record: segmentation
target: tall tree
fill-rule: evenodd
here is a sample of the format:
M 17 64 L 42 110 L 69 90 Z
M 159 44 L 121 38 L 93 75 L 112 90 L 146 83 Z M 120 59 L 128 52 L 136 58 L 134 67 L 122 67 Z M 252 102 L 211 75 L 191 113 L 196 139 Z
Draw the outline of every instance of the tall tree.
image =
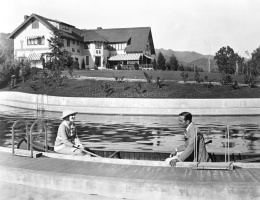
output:
M 236 67 L 236 63 L 239 59 L 239 55 L 236 53 L 234 53 L 234 51 L 231 47 L 227 46 L 228 47 L 222 47 L 216 54 L 214 58 L 216 61 L 217 66 L 218 64 L 219 70 L 220 72 L 224 72 L 226 74 L 234 74 L 235 72 Z
M 157 60 L 158 68 L 158 69 L 165 70 L 165 63 L 166 61 L 162 53 L 160 52 L 159 52 Z
M 9 62 L 13 60 L 14 45 L 14 41 L 12 39 L 8 39 L 8 36 L 11 34 L 0 33 L 0 64 L 5 62 Z
M 170 57 L 169 63 L 171 70 L 177 71 L 179 67 L 179 64 L 177 59 L 174 54 Z
M 157 66 L 156 59 L 153 59 L 152 63 L 154 71 L 155 70 L 157 70 Z
M 63 49 L 64 45 L 64 41 L 62 37 L 62 33 L 59 29 L 55 28 L 53 29 L 52 30 L 52 38 L 51 36 L 49 40 L 48 38 L 49 46 L 50 50 L 51 48 L 51 53 L 48 53 L 50 59 L 48 63 L 46 63 L 47 68 L 52 69 L 50 70 L 54 71 L 59 74 L 63 68 L 64 69 L 66 67 L 70 68 L 72 66 L 73 62 L 72 63 L 73 59 L 71 56 L 71 53 Z
M 259 46 L 256 50 L 255 49 L 251 55 L 251 60 L 249 62 L 249 73 L 253 75 L 254 76 L 259 76 L 260 74 L 260 48 Z

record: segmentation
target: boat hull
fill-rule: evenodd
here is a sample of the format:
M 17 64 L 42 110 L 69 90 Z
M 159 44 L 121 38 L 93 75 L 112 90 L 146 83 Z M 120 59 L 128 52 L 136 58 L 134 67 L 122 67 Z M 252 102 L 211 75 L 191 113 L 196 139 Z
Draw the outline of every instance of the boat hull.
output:
M 157 152 L 153 151 L 133 150 L 132 151 L 126 150 L 112 150 L 96 149 L 93 148 L 89 149 L 85 149 L 95 154 L 104 158 L 124 159 L 135 160 L 142 160 L 159 161 L 163 161 L 167 158 L 169 157 L 171 152 Z M 219 153 L 209 152 L 209 155 L 213 163 L 214 162 L 223 162 L 227 161 L 236 162 L 260 162 L 260 154 L 244 153 L 231 153 L 228 160 L 228 156 L 223 153 Z M 43 152 L 47 150 L 46 149 L 44 144 L 33 142 L 33 150 Z M 27 140 L 24 138 L 18 143 L 17 148 L 20 149 L 27 149 Z M 47 151 L 55 153 L 53 147 L 49 146 L 48 147 Z M 187 160 L 184 161 L 193 161 L 189 159 Z

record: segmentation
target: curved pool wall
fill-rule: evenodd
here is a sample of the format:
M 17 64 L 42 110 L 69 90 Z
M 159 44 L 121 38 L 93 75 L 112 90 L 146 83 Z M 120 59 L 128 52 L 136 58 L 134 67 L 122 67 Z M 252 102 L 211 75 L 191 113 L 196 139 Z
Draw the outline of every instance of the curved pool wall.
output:
M 181 112 L 188 111 L 195 115 L 260 115 L 260 98 L 242 99 L 178 99 L 132 98 L 92 98 L 70 97 L 62 97 L 42 95 L 32 94 L 17 92 L 9 92 L 0 92 L 0 104 L 16 107 L 30 109 L 43 109 L 47 111 L 53 111 L 60 112 L 66 109 L 72 109 L 80 113 L 97 114 L 138 115 L 177 115 Z

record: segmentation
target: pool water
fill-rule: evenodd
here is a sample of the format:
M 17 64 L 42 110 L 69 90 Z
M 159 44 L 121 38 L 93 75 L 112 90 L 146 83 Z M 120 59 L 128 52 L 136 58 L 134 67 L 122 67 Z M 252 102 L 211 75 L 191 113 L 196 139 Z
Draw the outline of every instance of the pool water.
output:
M 184 143 L 183 133 L 184 129 L 180 128 L 177 123 L 177 116 L 134 116 L 112 115 L 98 115 L 78 114 L 76 117 L 76 123 L 79 137 L 84 145 L 91 148 L 107 149 L 111 150 L 120 149 L 129 150 L 133 149 L 137 150 L 166 151 L 170 151 Z M 239 153 L 260 153 L 260 115 L 258 116 L 193 116 L 194 123 L 198 125 L 206 141 L 210 140 L 214 141 L 206 146 L 209 152 L 224 152 L 227 145 L 230 147 L 230 152 Z M 42 112 L 34 110 L 29 110 L 16 108 L 0 105 L 0 146 L 11 147 L 12 143 L 12 126 L 15 121 L 23 119 L 28 121 L 30 129 L 32 124 L 37 118 L 41 118 L 45 120 L 47 127 L 48 139 L 48 144 L 52 146 L 54 145 L 58 127 L 61 122 L 60 118 L 62 114 L 57 112 Z M 34 141 L 44 141 L 44 128 L 40 125 L 36 125 L 33 131 Z M 25 126 L 18 124 L 15 129 L 15 145 L 25 136 Z M 226 143 L 227 135 L 226 125 L 229 125 L 229 144 Z

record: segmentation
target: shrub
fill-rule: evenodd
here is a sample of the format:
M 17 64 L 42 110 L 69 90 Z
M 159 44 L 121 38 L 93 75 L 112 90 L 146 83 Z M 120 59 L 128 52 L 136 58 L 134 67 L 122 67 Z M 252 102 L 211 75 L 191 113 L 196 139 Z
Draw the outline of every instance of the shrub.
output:
M 203 79 L 200 78 L 200 74 L 199 74 L 198 70 L 196 70 L 195 75 L 195 80 L 198 84 L 199 83 L 203 82 Z
M 233 83 L 233 79 L 231 75 L 229 74 L 222 73 L 222 76 L 220 82 L 222 85 L 229 85 Z
M 148 83 L 151 83 L 152 81 L 152 75 L 149 76 L 145 71 L 144 73 L 145 77 Z
M 257 86 L 255 85 L 260 81 L 257 80 L 257 76 L 252 75 L 250 74 L 246 74 L 244 77 L 244 83 L 247 84 L 248 84 L 248 86 L 252 88 Z
M 139 66 L 136 62 L 134 65 L 134 68 L 135 70 L 139 70 Z
M 188 77 L 188 73 L 186 71 L 186 73 L 183 71 L 182 70 L 181 76 L 184 82 L 186 82 Z
M 117 65 L 117 70 L 121 70 L 122 68 L 120 64 Z

